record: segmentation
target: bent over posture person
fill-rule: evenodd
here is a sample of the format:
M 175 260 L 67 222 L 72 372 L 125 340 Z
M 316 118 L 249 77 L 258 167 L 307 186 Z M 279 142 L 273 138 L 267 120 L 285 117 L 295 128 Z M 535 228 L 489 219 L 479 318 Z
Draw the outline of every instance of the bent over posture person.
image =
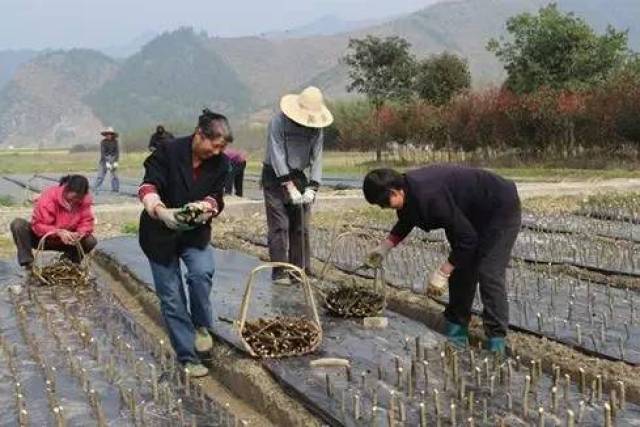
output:
M 505 283 L 505 272 L 521 223 L 521 209 L 515 183 L 485 170 L 446 165 L 436 165 L 413 170 L 403 174 L 390 169 L 380 169 L 372 171 L 364 178 L 363 189 L 366 200 L 383 208 L 391 208 L 397 211 L 398 220 L 386 239 L 368 255 L 366 263 L 371 266 L 379 266 L 391 249 L 397 245 L 417 226 L 426 231 L 443 228 L 452 249 L 447 261 L 437 268 L 428 278 L 427 293 L 439 295 L 449 288 L 449 300 L 444 315 L 447 321 L 446 334 L 453 343 L 465 346 L 468 342 L 468 325 L 478 282 L 483 306 L 483 320 L 489 350 L 503 354 L 508 326 L 508 304 Z
M 323 128 L 332 124 L 333 117 L 325 105 L 321 91 L 314 87 L 308 87 L 300 94 L 285 95 L 280 102 L 281 111 L 272 118 L 268 132 L 267 150 L 263 166 L 261 181 L 263 187 L 268 229 L 268 245 L 271 262 L 289 262 L 309 272 L 310 268 L 309 226 L 310 208 L 315 199 L 322 177 Z M 271 276 L 275 284 L 289 284 L 291 280 L 282 268 L 274 268 Z M 305 172 L 306 168 L 310 170 L 308 178 Z
M 209 332 L 212 326 L 212 307 L 209 299 L 214 271 L 214 256 L 211 244 L 211 220 L 222 212 L 224 186 L 229 167 L 228 158 L 222 154 L 223 150 L 233 139 L 227 119 L 222 115 L 204 109 L 193 135 L 172 140 L 160 145 L 145 161 L 145 175 L 138 193 L 145 207 L 140 219 L 139 238 L 140 246 L 149 260 L 156 292 L 160 300 L 163 317 L 174 349 L 180 362 L 184 365 L 188 375 L 197 377 L 207 375 L 207 368 L 202 365 L 196 352 L 209 352 L 212 347 L 212 339 Z M 189 207 L 201 212 L 194 227 L 182 224 L 175 215 L 180 207 Z M 186 283 L 189 294 L 189 308 L 183 284 L 180 260 L 186 267 Z
M 45 249 L 63 252 L 70 260 L 77 263 L 81 260 L 76 245 L 79 241 L 85 253 L 91 252 L 98 242 L 93 235 L 94 223 L 94 216 L 92 210 L 92 199 L 89 193 L 89 183 L 86 177 L 79 175 L 69 175 L 62 178 L 57 186 L 47 188 L 39 196 L 34 207 L 31 222 L 21 218 L 14 219 L 10 226 L 13 238 L 17 248 L 18 263 L 26 269 L 31 269 L 34 260 L 32 249 L 37 247 L 41 237 L 50 234 L 45 241 Z

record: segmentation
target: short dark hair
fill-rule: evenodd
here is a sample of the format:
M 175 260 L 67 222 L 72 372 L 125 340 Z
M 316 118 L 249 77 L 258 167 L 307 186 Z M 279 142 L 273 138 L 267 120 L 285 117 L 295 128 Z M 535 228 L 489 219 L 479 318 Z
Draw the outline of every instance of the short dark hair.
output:
M 221 137 L 228 143 L 232 143 L 234 138 L 227 118 L 221 114 L 213 112 L 208 109 L 204 109 L 198 119 L 198 127 L 200 130 L 207 138 L 214 139 Z
M 365 176 L 362 189 L 365 197 L 368 203 L 377 205 L 381 207 L 389 207 L 389 201 L 391 194 L 391 190 L 397 190 L 404 189 L 405 185 L 404 175 L 392 169 L 383 168 L 371 171 Z
M 79 196 L 83 196 L 87 194 L 89 190 L 89 184 L 88 180 L 85 176 L 81 175 L 67 175 L 60 178 L 59 185 L 65 187 L 66 191 L 70 191 L 75 193 L 79 195 Z

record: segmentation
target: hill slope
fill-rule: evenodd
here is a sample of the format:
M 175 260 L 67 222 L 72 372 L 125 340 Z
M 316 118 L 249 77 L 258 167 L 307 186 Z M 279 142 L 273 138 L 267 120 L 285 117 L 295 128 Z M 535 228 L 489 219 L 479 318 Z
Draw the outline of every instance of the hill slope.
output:
M 102 54 L 84 50 L 41 54 L 22 67 L 0 92 L 0 144 L 37 145 L 65 144 L 82 139 L 95 139 L 96 129 L 104 123 L 122 130 L 151 128 L 158 122 L 191 124 L 202 107 L 207 106 L 238 118 L 257 111 L 265 113 L 276 106 L 281 95 L 312 84 L 321 87 L 332 98 L 346 96 L 347 70 L 340 62 L 350 38 L 372 34 L 380 36 L 399 35 L 409 40 L 415 53 L 420 57 L 448 50 L 468 58 L 475 86 L 499 83 L 504 76 L 501 64 L 484 48 L 490 38 L 503 35 L 507 18 L 523 12 L 535 12 L 549 0 L 455 0 L 436 4 L 414 13 L 377 25 L 338 34 L 297 37 L 262 37 L 210 38 L 186 28 L 158 36 L 120 65 Z M 567 11 L 572 10 L 600 31 L 609 23 L 620 29 L 629 28 L 630 47 L 640 51 L 640 0 L 558 0 L 559 7 Z M 309 27 L 299 33 L 306 34 L 322 31 Z M 260 121 L 269 116 L 262 113 Z
M 0 92 L 0 138 L 6 145 L 23 146 L 42 146 L 71 145 L 77 143 L 85 143 L 96 139 L 97 130 L 103 125 L 81 98 L 98 87 L 113 76 L 117 69 L 117 64 L 109 58 L 95 51 L 76 49 L 78 50 L 52 52 L 41 55 L 19 69 L 14 77 Z
M 182 29 L 161 35 L 143 47 L 139 53 L 131 57 L 124 63 L 115 77 L 106 83 L 98 90 L 85 98 L 87 102 L 104 121 L 125 129 L 133 129 L 151 125 L 161 121 L 183 121 L 194 122 L 200 110 L 205 106 L 229 114 L 239 114 L 246 111 L 250 106 L 248 89 L 221 57 L 209 49 L 206 36 L 195 34 L 191 29 Z

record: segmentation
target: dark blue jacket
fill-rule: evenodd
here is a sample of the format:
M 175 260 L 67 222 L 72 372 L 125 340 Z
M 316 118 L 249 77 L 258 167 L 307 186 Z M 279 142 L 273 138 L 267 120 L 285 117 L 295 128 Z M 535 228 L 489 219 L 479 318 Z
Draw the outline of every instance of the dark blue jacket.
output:
M 405 206 L 397 212 L 398 221 L 390 233 L 390 239 L 396 243 L 404 239 L 415 226 L 427 231 L 443 228 L 452 249 L 449 260 L 455 267 L 465 267 L 474 261 L 492 241 L 493 231 L 498 230 L 502 227 L 520 223 L 520 203 L 515 184 L 511 181 L 485 170 L 449 165 L 433 165 L 410 171 L 405 174 Z

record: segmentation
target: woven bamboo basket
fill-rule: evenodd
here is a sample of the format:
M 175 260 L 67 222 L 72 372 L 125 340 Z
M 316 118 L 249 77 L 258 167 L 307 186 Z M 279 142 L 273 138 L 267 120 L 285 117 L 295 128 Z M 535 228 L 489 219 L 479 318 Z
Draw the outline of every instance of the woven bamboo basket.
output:
M 52 286 L 56 284 L 44 275 L 47 266 L 42 263 L 42 254 L 45 249 L 45 244 L 47 239 L 55 235 L 57 233 L 52 231 L 53 232 L 46 233 L 39 241 L 34 254 L 34 259 L 32 272 L 41 284 Z M 79 270 L 87 279 L 87 284 L 89 279 L 89 258 L 85 253 L 79 241 L 75 243 L 75 247 L 80 257 L 80 263 L 76 266 Z
M 360 285 L 343 283 L 335 285 L 331 285 L 328 290 L 323 290 L 323 294 L 325 306 L 333 315 L 344 317 L 369 317 L 376 316 L 383 312 L 386 307 L 386 283 L 384 275 L 384 268 L 373 268 L 373 279 L 370 287 Z M 334 258 L 336 248 L 340 240 L 350 237 L 361 237 L 370 238 L 370 235 L 361 231 L 349 231 L 338 234 L 333 241 L 328 255 L 320 275 L 320 285 L 324 285 L 324 278 L 326 273 Z M 370 307 L 362 307 L 357 300 L 358 297 L 366 298 L 371 303 Z M 362 270 L 370 270 L 369 267 L 363 265 L 356 268 L 352 273 L 357 273 Z
M 252 270 L 247 282 L 240 310 L 239 319 L 236 324 L 239 337 L 248 353 L 254 357 L 259 358 L 278 358 L 300 356 L 314 352 L 320 345 L 322 341 L 322 329 L 314 297 L 309 280 L 304 271 L 296 266 L 287 263 L 277 262 L 271 262 L 260 265 Z M 262 318 L 255 320 L 246 320 L 256 275 L 263 270 L 274 268 L 275 267 L 283 267 L 287 273 L 289 273 L 296 277 L 301 285 L 305 296 L 305 301 L 311 313 L 311 319 L 307 319 L 303 317 L 282 317 Z M 248 334 L 247 327 L 248 323 L 259 324 L 265 324 L 288 323 L 290 322 L 306 322 L 302 325 L 308 329 L 311 335 L 309 344 L 301 348 L 280 351 L 275 354 L 263 354 L 252 347 L 250 343 L 250 337 L 246 336 Z

